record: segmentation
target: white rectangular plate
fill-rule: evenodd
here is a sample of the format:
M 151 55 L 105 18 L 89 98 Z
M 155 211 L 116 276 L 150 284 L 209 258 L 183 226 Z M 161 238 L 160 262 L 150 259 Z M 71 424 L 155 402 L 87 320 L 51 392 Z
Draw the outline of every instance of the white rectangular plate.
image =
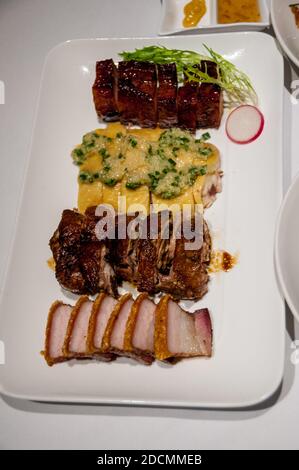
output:
M 217 19 L 217 0 L 206 0 L 207 11 L 197 26 L 189 28 L 184 28 L 182 24 L 184 16 L 184 7 L 190 0 L 162 0 L 162 4 L 161 21 L 159 33 L 161 36 L 166 35 L 191 32 L 199 34 L 200 33 L 243 31 L 254 31 L 263 30 L 270 25 L 268 0 L 259 0 L 259 4 L 261 16 L 261 21 L 257 23 L 242 23 L 220 24 Z
M 93 39 L 69 41 L 53 49 L 48 56 L 44 71 L 32 149 L 18 221 L 18 226 L 2 301 L 0 324 L 0 340 L 4 341 L 6 362 L 0 366 L 0 387 L 3 394 L 28 399 L 51 401 L 197 407 L 243 407 L 264 400 L 275 391 L 282 379 L 284 355 L 284 307 L 277 290 L 272 259 L 272 252 L 275 221 L 282 194 L 282 116 L 283 62 L 271 37 L 260 33 L 236 33 L 199 36 L 140 39 Z M 211 131 L 213 141 L 221 150 L 224 173 L 224 190 L 213 207 L 206 214 L 216 246 L 239 254 L 238 266 L 229 273 L 214 275 L 210 285 L 210 292 L 198 305 L 210 307 L 214 328 L 214 352 L 212 360 L 198 359 L 184 361 L 174 367 L 156 363 L 150 368 L 122 359 L 110 364 L 98 363 L 68 363 L 49 368 L 39 353 L 42 348 L 48 308 L 55 298 L 70 301 L 61 290 L 46 262 L 51 254 L 47 243 L 59 221 L 62 210 L 76 206 L 77 190 L 77 169 L 71 163 L 70 152 L 74 145 L 80 142 L 84 133 L 99 126 L 93 104 L 91 92 L 96 60 L 112 57 L 118 61 L 118 52 L 159 43 L 167 47 L 202 51 L 203 42 L 227 57 L 251 77 L 258 93 L 266 122 L 262 136 L 251 145 L 241 146 L 230 143 L 225 135 L 225 115 L 220 129 Z

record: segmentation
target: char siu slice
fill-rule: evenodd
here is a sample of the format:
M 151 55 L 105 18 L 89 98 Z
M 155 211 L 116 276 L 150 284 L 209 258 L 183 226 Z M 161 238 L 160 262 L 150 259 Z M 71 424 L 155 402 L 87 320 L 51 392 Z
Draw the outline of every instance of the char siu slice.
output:
M 188 130 L 194 133 L 197 127 L 197 116 L 198 96 L 197 98 L 198 91 L 198 87 L 193 83 L 188 82 L 178 89 L 177 105 L 178 107 L 178 125 L 180 128 Z
M 207 83 L 202 83 L 198 89 L 197 112 L 197 128 L 219 128 L 223 113 L 223 91 L 218 85 Z M 199 67 L 201 71 L 208 73 L 213 78 L 218 78 L 218 73 L 217 66 L 214 62 L 208 61 L 202 61 Z
M 129 124 L 138 125 L 144 128 L 154 128 L 157 124 L 157 102 L 156 104 L 157 81 L 156 66 L 148 62 L 127 61 L 119 62 L 118 71 L 118 107 L 122 124 Z
M 157 306 L 156 315 L 155 340 L 155 356 L 157 360 L 165 361 L 202 356 L 211 357 L 212 353 L 212 331 L 210 315 L 207 309 L 197 311 L 193 314 L 190 314 L 181 309 L 179 305 L 172 301 L 169 296 L 164 296 Z
M 98 116 L 105 121 L 117 121 L 119 118 L 116 96 L 117 90 L 117 70 L 112 59 L 96 62 L 96 78 L 92 88 L 95 107 Z
M 169 128 L 177 126 L 178 122 L 177 105 L 177 89 L 178 85 L 176 65 L 174 64 L 164 64 L 162 65 L 158 65 L 157 69 L 158 71 L 158 81 L 159 85 L 157 93 L 157 101 L 158 117 L 158 121 L 160 128 Z
M 70 319 L 68 324 L 63 350 L 65 356 L 71 358 L 81 358 L 87 358 L 87 345 L 86 343 L 88 330 L 89 320 L 93 304 L 86 295 L 82 297 L 80 297 L 72 311 Z
M 63 347 L 66 333 L 69 321 L 71 314 L 73 308 L 69 305 L 65 305 L 61 302 L 57 301 L 53 303 L 50 309 L 48 316 L 46 331 L 45 344 L 45 349 L 43 354 L 48 365 L 51 366 L 57 363 L 66 361 L 67 359 L 63 352 Z

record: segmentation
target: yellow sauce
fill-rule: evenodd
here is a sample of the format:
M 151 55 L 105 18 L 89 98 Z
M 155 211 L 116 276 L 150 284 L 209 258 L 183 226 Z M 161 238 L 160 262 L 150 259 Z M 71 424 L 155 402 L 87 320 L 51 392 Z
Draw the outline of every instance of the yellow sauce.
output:
M 248 22 L 260 22 L 261 18 L 258 0 L 218 0 L 218 23 L 223 24 L 233 23 Z
M 192 0 L 184 6 L 184 13 L 183 26 L 186 28 L 193 27 L 197 25 L 203 17 L 207 11 L 206 4 L 205 0 Z

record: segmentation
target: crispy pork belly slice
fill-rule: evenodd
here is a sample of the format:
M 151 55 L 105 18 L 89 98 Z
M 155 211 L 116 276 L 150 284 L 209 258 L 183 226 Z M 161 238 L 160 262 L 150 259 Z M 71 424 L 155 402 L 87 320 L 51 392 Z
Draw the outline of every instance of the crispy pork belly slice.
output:
M 109 317 L 105 330 L 104 334 L 102 338 L 101 351 L 105 353 L 114 352 L 118 349 L 118 346 L 123 346 L 122 339 L 121 340 L 123 328 L 125 329 L 125 324 L 123 324 L 127 319 L 127 315 L 129 315 L 131 308 L 133 302 L 131 294 L 125 294 L 119 299 Z M 116 321 L 121 313 L 120 323 Z M 114 333 L 114 331 L 116 325 L 116 329 Z
M 45 345 L 45 349 L 43 354 L 48 365 L 51 366 L 57 363 L 62 362 L 67 360 L 63 352 L 63 347 L 66 333 L 69 321 L 73 307 L 64 304 L 61 302 L 57 301 L 54 302 L 49 311 L 46 329 Z
M 183 129 L 190 130 L 191 132 L 195 132 L 197 127 L 197 115 L 198 97 L 197 99 L 198 88 L 195 84 L 187 83 L 179 88 L 178 91 L 177 106 L 178 104 L 178 126 Z
M 123 355 L 124 355 L 124 345 L 126 329 L 126 326 L 131 313 L 131 309 L 134 302 L 129 294 L 121 303 L 120 307 L 111 332 L 110 341 L 110 346 L 111 350 Z
M 212 331 L 210 315 L 207 309 L 200 310 L 192 314 L 190 314 L 181 309 L 179 305 L 171 300 L 169 296 L 165 296 L 160 301 L 156 311 L 155 344 L 155 358 L 162 361 L 169 360 L 196 357 L 204 356 L 211 357 L 212 353 Z
M 68 325 L 64 344 L 63 351 L 66 357 L 73 358 L 78 357 L 87 358 L 87 345 L 86 343 L 90 316 L 93 304 L 87 296 L 80 297 L 72 311 L 70 319 Z
M 154 128 L 157 124 L 157 105 L 156 101 L 157 83 L 157 79 L 156 66 L 148 62 L 124 61 L 119 63 L 118 70 L 118 106 L 120 114 L 120 120 L 125 125 L 129 124 L 138 125 L 144 128 Z
M 158 121 L 160 128 L 167 128 L 174 127 L 178 124 L 177 105 L 177 92 L 178 84 L 177 75 L 176 64 L 172 63 L 173 64 L 162 64 L 157 66 L 158 74 L 158 81 L 159 85 L 157 93 L 157 99 Z
M 109 361 L 114 359 L 115 355 L 108 353 L 102 353 L 102 342 L 105 331 L 110 317 L 118 301 L 112 297 L 105 294 L 100 294 L 94 302 L 92 307 L 92 311 L 90 316 L 88 329 L 87 342 L 87 354 L 97 358 Z
M 96 77 L 92 89 L 94 102 L 96 111 L 99 117 L 105 121 L 115 121 L 119 119 L 116 97 L 117 87 L 116 83 L 117 81 L 117 71 L 114 63 L 112 59 L 96 62 Z
M 156 305 L 148 298 L 148 294 L 144 293 L 139 295 L 132 305 L 131 312 L 126 325 L 126 329 L 124 341 L 124 350 L 126 355 L 133 358 L 149 366 L 154 360 L 154 330 Z
M 219 128 L 223 113 L 223 90 L 217 85 L 209 83 L 203 83 L 198 87 L 197 112 L 197 128 Z M 202 61 L 199 67 L 201 71 L 206 72 L 213 78 L 218 78 L 218 71 L 217 66 L 214 62 L 208 61 Z

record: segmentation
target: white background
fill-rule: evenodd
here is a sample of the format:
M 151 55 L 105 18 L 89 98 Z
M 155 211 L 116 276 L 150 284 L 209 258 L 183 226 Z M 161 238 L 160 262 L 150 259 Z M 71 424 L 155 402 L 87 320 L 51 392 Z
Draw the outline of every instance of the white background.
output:
M 284 381 L 282 387 L 271 400 L 251 410 L 235 411 L 156 409 L 94 406 L 57 405 L 26 402 L 0 397 L 0 449 L 116 449 L 172 449 L 299 448 L 299 364 L 295 367 L 291 362 L 291 342 L 299 338 L 299 326 L 294 324 L 291 314 L 287 310 L 286 355 Z M 46 54 L 54 45 L 69 39 L 93 37 L 113 37 L 156 36 L 159 30 L 160 0 L 0 0 L 0 78 L 5 84 L 5 104 L 0 106 L 0 218 L 1 222 L 0 239 L 0 263 L 1 289 L 14 227 L 25 163 L 28 158 L 42 68 Z M 298 78 L 298 71 L 285 59 L 284 160 L 285 164 L 284 185 L 286 190 L 299 169 L 299 105 L 291 103 L 289 90 L 291 81 Z

